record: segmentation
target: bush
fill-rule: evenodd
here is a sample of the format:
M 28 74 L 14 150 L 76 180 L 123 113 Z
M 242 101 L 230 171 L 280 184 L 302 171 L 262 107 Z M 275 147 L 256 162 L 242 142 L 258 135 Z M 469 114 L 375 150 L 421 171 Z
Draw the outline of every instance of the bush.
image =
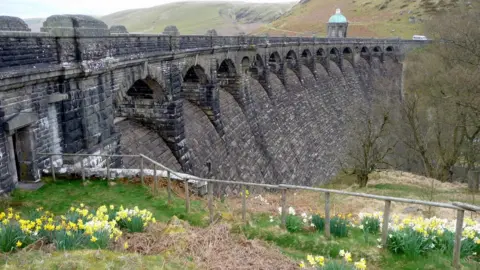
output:
M 367 233 L 376 234 L 380 231 L 380 219 L 374 216 L 366 216 L 361 219 L 362 230 Z
M 298 232 L 302 230 L 303 226 L 303 222 L 301 218 L 297 216 L 290 214 L 286 216 L 286 229 L 291 233 Z
M 152 213 L 146 210 L 139 210 L 137 206 L 133 209 L 123 209 L 123 207 L 120 207 L 120 211 L 116 215 L 116 219 L 118 223 L 121 228 L 126 228 L 130 232 L 143 232 L 146 226 L 151 222 L 155 223 L 155 218 L 152 218 Z
M 30 243 L 29 242 L 26 236 L 23 232 L 18 224 L 8 221 L 8 219 L 5 219 L 7 222 L 0 223 L 0 250 L 3 252 L 9 252 L 21 247 L 23 247 Z
M 325 227 L 325 219 L 323 218 L 318 215 L 313 215 L 312 218 L 312 222 L 317 230 L 318 231 L 323 231 Z
M 86 238 L 82 231 L 74 231 L 60 230 L 55 232 L 54 240 L 53 241 L 55 245 L 57 250 L 70 250 L 83 248 L 85 246 Z
M 425 236 L 425 234 L 417 231 L 409 227 L 403 228 L 405 229 L 390 232 L 387 242 L 387 248 L 394 253 L 401 254 L 405 254 L 407 257 L 414 258 L 420 255 L 423 255 L 430 250 L 431 250 L 436 246 L 430 238 Z
M 348 236 L 350 222 L 346 218 L 339 216 L 334 216 L 330 221 L 330 230 L 331 234 L 337 237 L 344 237 Z

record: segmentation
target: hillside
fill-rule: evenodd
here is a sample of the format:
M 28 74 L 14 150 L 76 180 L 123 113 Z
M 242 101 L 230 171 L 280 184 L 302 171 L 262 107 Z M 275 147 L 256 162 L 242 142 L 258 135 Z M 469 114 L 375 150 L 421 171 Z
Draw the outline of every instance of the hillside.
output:
M 279 4 L 259 4 L 239 2 L 180 2 L 151 7 L 153 8 L 126 10 L 101 17 L 101 19 L 109 25 L 119 24 L 125 25 L 130 32 L 157 33 L 161 33 L 166 25 L 176 25 L 181 34 L 204 34 L 208 29 L 215 28 L 219 35 L 233 35 L 243 32 L 248 33 L 278 18 L 292 7 L 295 3 Z
M 43 27 L 43 23 L 45 20 L 45 18 L 27 18 L 29 19 L 24 19 L 25 23 L 27 23 L 32 32 L 40 32 L 40 28 Z
M 413 34 L 423 34 L 422 24 L 425 19 L 428 19 L 429 15 L 442 10 L 450 8 L 456 0 L 346 0 L 303 0 L 280 18 L 254 32 L 258 34 L 268 33 L 273 36 L 284 35 L 310 35 L 325 36 L 326 32 L 326 23 L 330 16 L 334 14 L 336 8 L 341 8 L 343 14 L 348 18 L 349 24 L 348 36 L 353 37 L 394 37 L 411 38 Z

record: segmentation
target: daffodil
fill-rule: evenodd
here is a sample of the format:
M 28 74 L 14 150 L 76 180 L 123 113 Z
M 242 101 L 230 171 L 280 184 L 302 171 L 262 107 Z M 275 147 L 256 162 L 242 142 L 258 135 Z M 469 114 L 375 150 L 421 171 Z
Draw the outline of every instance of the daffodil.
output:
M 345 251 L 344 258 L 346 262 L 350 262 L 352 261 L 352 257 L 351 253 L 347 251 L 346 253 Z
M 125 248 L 123 249 L 128 249 L 129 245 L 128 246 L 128 242 L 125 242 L 123 246 Z
M 90 240 L 90 241 L 94 243 L 95 242 L 98 240 L 95 236 L 92 236 Z
M 16 244 L 17 247 L 21 247 L 23 244 L 19 239 Z
M 302 260 L 299 265 L 300 268 L 305 268 L 305 264 Z
M 354 263 L 355 269 L 359 270 L 363 270 L 367 268 L 366 264 L 366 260 L 363 258 L 361 258 L 360 261 Z

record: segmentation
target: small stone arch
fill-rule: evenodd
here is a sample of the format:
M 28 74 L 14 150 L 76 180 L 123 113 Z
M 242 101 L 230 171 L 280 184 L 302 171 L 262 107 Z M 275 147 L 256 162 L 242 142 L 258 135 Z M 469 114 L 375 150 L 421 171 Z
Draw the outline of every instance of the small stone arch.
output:
M 228 59 L 224 59 L 220 64 L 217 70 L 217 74 L 220 78 L 220 76 L 225 77 L 234 77 L 237 73 L 235 66 L 232 60 L 227 58 Z
M 276 72 L 280 70 L 281 61 L 281 57 L 279 53 L 276 51 L 271 54 L 270 55 L 268 62 L 269 67 L 272 72 Z
M 249 71 L 250 67 L 250 61 L 249 57 L 246 56 L 242 58 L 241 65 L 243 73 L 245 74 Z
M 335 47 L 334 47 L 329 50 L 329 56 L 330 60 L 332 60 L 334 62 L 339 63 L 340 59 L 340 54 L 339 50 Z
M 349 61 L 354 67 L 354 54 L 353 50 L 349 47 L 345 47 L 343 50 L 342 55 L 343 53 L 343 59 Z
M 161 100 L 165 93 L 163 89 L 160 84 L 150 77 L 146 77 L 148 78 L 138 80 L 134 82 L 132 86 L 127 90 L 126 95 L 134 99 L 146 99 Z
M 301 57 L 302 59 L 306 60 L 310 60 L 312 58 L 312 54 L 309 49 L 304 49 L 306 50 L 303 50 Z
M 386 52 L 389 53 L 395 52 L 394 51 L 394 47 L 393 46 L 389 46 L 386 48 Z
M 293 50 L 289 50 L 286 56 L 286 61 L 288 69 L 289 68 L 293 68 L 297 66 L 297 58 L 296 54 Z
M 253 59 L 253 63 L 251 65 L 250 71 L 253 77 L 258 78 L 259 75 L 263 73 L 264 69 L 264 63 L 262 57 L 258 54 L 256 54 Z
M 370 53 L 370 51 L 368 47 L 364 46 L 361 48 L 360 54 L 363 55 L 369 55 Z
M 192 65 L 187 71 L 184 77 L 183 78 L 183 82 L 186 83 L 196 83 L 205 84 L 209 82 L 209 80 L 208 76 L 205 72 L 205 70 L 202 66 L 198 65 Z
M 316 53 L 317 57 L 323 58 L 327 56 L 325 50 L 323 48 L 319 48 Z
M 372 53 L 379 54 L 377 53 L 382 53 L 383 51 L 381 47 L 379 46 L 375 46 L 372 51 L 374 52 Z

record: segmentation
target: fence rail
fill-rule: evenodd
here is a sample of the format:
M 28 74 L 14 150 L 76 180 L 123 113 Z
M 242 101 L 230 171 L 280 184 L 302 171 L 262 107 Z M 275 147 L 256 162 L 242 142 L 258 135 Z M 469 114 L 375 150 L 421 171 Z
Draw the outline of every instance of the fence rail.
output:
M 338 190 L 283 184 L 276 185 L 247 182 L 224 180 L 203 178 L 183 173 L 178 172 L 142 154 L 138 155 L 115 155 L 93 154 L 50 153 L 37 153 L 38 155 L 49 156 L 51 163 L 51 172 L 55 182 L 55 170 L 53 162 L 53 156 L 105 157 L 107 161 L 107 179 L 109 182 L 110 174 L 109 176 L 110 165 L 108 161 L 113 157 L 135 157 L 140 158 L 140 174 L 142 185 L 144 182 L 145 160 L 153 164 L 154 190 L 156 195 L 158 191 L 158 179 L 157 166 L 167 172 L 167 181 L 168 203 L 171 203 L 171 180 L 175 178 L 184 182 L 185 192 L 185 205 L 187 214 L 190 209 L 190 193 L 188 184 L 190 180 L 207 182 L 209 219 L 213 224 L 213 183 L 240 185 L 242 186 L 242 220 L 246 223 L 246 191 L 249 186 L 261 187 L 281 190 L 281 223 L 283 228 L 285 228 L 287 210 L 286 206 L 287 190 L 295 190 L 299 189 L 325 193 L 325 226 L 324 233 L 326 238 L 330 239 L 330 195 L 335 194 L 381 200 L 385 202 L 383 218 L 381 243 L 383 247 L 386 247 L 390 215 L 391 203 L 394 202 L 416 204 L 451 209 L 458 211 L 457 212 L 452 266 L 457 269 L 461 269 L 460 260 L 461 239 L 463 230 L 463 222 L 465 211 L 480 212 L 479 206 L 458 202 L 449 203 L 435 202 L 395 197 L 376 195 L 364 193 L 350 192 Z M 85 168 L 82 160 L 81 165 L 82 179 L 85 180 Z

